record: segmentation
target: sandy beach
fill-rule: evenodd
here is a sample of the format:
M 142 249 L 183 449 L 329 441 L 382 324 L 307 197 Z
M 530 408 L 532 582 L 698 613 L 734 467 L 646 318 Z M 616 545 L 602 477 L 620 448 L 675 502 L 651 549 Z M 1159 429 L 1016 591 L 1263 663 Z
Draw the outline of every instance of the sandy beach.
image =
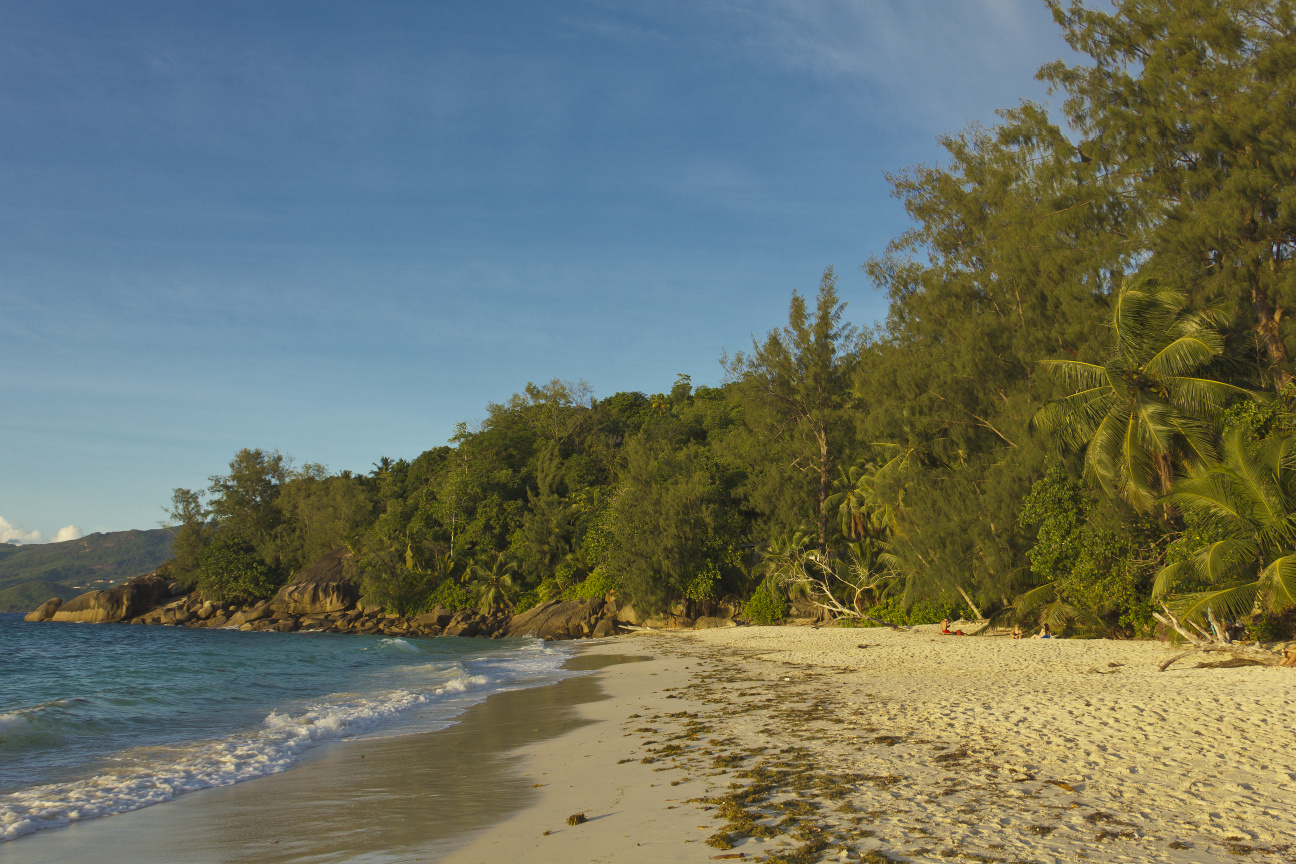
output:
M 572 666 L 590 673 L 547 687 L 497 694 L 466 712 L 454 727 L 422 735 L 337 742 L 285 773 L 187 795 L 168 803 L 0 843 L 0 864 L 93 860 L 110 864 L 193 862 L 515 862 L 814 861 L 1135 862 L 1296 861 L 1291 712 L 1296 670 L 1276 667 L 1195 668 L 1219 657 L 1195 654 L 1160 672 L 1173 650 L 1156 643 L 940 636 L 932 626 L 911 631 L 742 627 L 696 632 L 639 633 L 581 645 Z
M 1155 642 L 945 637 L 929 627 L 908 631 L 756 627 L 622 637 L 586 650 L 651 655 L 649 662 L 615 666 L 599 673 L 610 699 L 578 706 L 589 723 L 556 740 L 518 749 L 518 771 L 539 785 L 539 800 L 443 859 L 458 864 L 507 861 L 652 862 L 720 859 L 1029 862 L 1187 862 L 1296 860 L 1295 763 L 1291 719 L 1296 670 L 1276 667 L 1195 668 L 1218 657 L 1196 654 L 1159 673 L 1171 650 Z M 566 818 L 584 812 L 587 822 L 569 827 Z

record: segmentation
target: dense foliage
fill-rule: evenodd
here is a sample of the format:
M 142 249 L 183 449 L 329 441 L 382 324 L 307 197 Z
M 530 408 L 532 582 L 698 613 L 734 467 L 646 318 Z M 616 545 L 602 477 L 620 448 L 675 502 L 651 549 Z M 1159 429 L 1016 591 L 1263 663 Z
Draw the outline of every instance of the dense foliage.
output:
M 1126 0 L 1104 10 L 1047 0 L 1080 64 L 1049 63 L 1039 76 L 1066 99 L 1061 118 L 1030 102 L 1000 113 L 1001 123 L 945 137 L 946 164 L 918 166 L 890 178 L 913 226 L 863 267 L 891 302 L 885 323 L 861 332 L 846 321 L 831 267 L 812 298 L 793 292 L 787 323 L 724 362 L 724 384 L 696 389 L 686 375 L 661 394 L 622 392 L 598 400 L 583 382 L 533 383 L 445 445 L 408 460 L 382 458 L 367 475 L 335 474 L 261 450 L 241 450 L 205 492 L 175 490 L 176 575 L 196 583 L 212 578 L 213 547 L 257 557 L 261 569 L 241 582 L 264 592 L 332 547 L 351 547 L 369 599 L 406 613 L 434 604 L 522 609 L 554 597 L 596 596 L 612 589 L 645 613 L 688 612 L 725 598 L 759 622 L 818 609 L 848 619 L 916 620 L 964 612 L 1107 635 L 1147 633 L 1153 604 L 1168 601 L 1186 615 L 1273 616 L 1296 603 L 1291 477 L 1294 462 L 1287 309 L 1295 301 L 1296 175 L 1296 25 L 1290 5 L 1276 0 L 1232 0 L 1226 3 Z

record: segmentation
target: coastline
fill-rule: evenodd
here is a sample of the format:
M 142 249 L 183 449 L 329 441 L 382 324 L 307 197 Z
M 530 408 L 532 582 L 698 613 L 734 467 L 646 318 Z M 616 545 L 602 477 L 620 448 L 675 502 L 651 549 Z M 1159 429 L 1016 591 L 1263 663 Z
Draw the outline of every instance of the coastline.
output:
M 1289 838 L 1296 835 L 1289 710 L 1296 696 L 1296 671 L 1279 667 L 1196 668 L 1191 661 L 1157 671 L 1175 651 L 1157 642 L 941 637 L 932 626 L 906 631 L 793 627 L 744 627 L 703 631 L 640 632 L 603 641 L 576 643 L 572 667 L 599 670 L 554 684 L 492 695 L 445 730 L 402 737 L 346 740 L 316 752 L 286 773 L 185 796 L 177 801 L 0 844 L 0 864 L 31 864 L 92 858 L 110 864 L 184 862 L 594 861 L 623 863 L 731 859 L 803 862 L 820 860 L 1030 862 L 1225 862 L 1254 853 L 1257 860 L 1296 861 Z M 587 822 L 566 824 L 578 812 Z
M 0 864 L 48 864 L 91 859 L 100 864 L 173 864 L 219 862 L 361 861 L 370 862 L 436 861 L 441 848 L 455 845 L 465 835 L 488 827 L 529 804 L 536 795 L 515 771 L 508 751 L 562 735 L 588 722 L 576 713 L 575 706 L 604 698 L 593 675 L 577 675 L 557 682 L 496 693 L 467 709 L 449 727 L 430 732 L 339 740 L 310 752 L 289 770 L 231 785 L 200 790 L 160 804 L 28 835 L 0 844 Z M 573 671 L 590 671 L 634 658 L 574 655 L 564 666 Z

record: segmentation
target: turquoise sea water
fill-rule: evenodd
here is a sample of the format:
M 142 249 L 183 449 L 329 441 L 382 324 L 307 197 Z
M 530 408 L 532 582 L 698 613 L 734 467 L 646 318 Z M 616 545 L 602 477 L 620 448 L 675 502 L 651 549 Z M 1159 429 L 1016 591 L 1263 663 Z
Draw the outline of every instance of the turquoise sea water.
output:
M 458 713 L 493 692 L 561 680 L 568 651 L 536 640 L 416 639 L 335 634 L 283 634 L 141 626 L 23 622 L 20 615 L 0 614 L 0 841 L 74 821 L 148 806 L 197 789 L 233 783 L 289 768 L 303 751 L 333 739 L 434 730 L 449 724 Z

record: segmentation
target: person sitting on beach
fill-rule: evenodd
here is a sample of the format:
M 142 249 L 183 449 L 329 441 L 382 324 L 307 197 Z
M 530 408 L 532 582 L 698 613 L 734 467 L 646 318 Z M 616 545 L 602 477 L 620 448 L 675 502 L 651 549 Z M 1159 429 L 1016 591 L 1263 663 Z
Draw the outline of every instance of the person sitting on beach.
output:
M 1048 624 L 1044 623 L 1039 633 L 1032 638 L 1041 639 L 1048 639 L 1052 638 L 1050 629 Z
M 949 628 L 950 622 L 948 618 L 944 618 L 941 623 L 942 630 L 941 631 L 943 635 L 964 635 L 963 630 L 951 631 Z
M 1286 667 L 1296 667 L 1296 642 L 1285 648 L 1282 653 L 1283 659 L 1279 665 Z
M 1015 625 L 1011 634 L 1013 639 L 1022 639 L 1023 633 L 1019 626 Z

